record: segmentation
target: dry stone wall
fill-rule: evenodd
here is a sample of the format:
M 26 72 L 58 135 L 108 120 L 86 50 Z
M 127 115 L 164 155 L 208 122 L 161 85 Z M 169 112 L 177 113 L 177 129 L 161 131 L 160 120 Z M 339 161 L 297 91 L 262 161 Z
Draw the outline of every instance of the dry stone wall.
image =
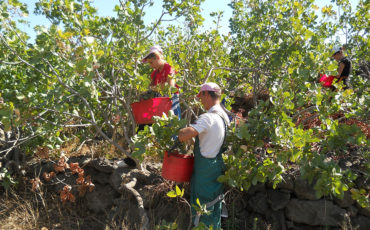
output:
M 230 192 L 226 199 L 229 217 L 222 220 L 223 229 L 254 229 L 285 230 L 291 229 L 296 230 L 325 229 L 330 230 L 349 229 L 366 230 L 370 229 L 370 212 L 356 204 L 348 191 L 342 200 L 336 198 L 326 197 L 317 200 L 313 187 L 307 181 L 286 176 L 284 182 L 280 184 L 274 189 L 268 184 L 258 184 L 243 192 Z M 179 229 L 186 228 L 189 222 L 189 208 L 178 200 L 166 196 L 169 187 L 175 184 L 164 180 L 160 175 L 160 164 L 155 164 L 148 165 L 141 170 L 130 167 L 121 160 L 91 159 L 86 157 L 70 158 L 68 162 L 78 162 L 84 169 L 87 175 L 91 175 L 92 181 L 95 185 L 95 189 L 82 198 L 83 203 L 92 213 L 107 215 L 108 221 L 115 221 L 119 220 L 125 222 L 125 226 L 130 226 L 134 229 L 138 228 L 142 229 L 145 221 L 139 218 L 142 214 L 138 205 L 138 201 L 131 192 L 124 189 L 121 184 L 133 184 L 132 188 L 136 190 L 142 199 L 144 208 L 149 220 L 149 230 L 162 221 L 171 222 L 175 221 L 180 225 Z M 47 172 L 52 171 L 52 164 L 49 162 L 37 165 L 36 171 Z M 57 174 L 58 180 L 73 184 L 76 178 L 70 175 L 61 174 Z M 54 182 L 44 183 L 52 191 L 56 193 L 65 186 Z M 179 187 L 185 187 L 185 199 L 189 196 L 189 186 L 186 184 Z M 99 224 L 95 224 L 89 229 L 100 229 Z
M 240 215 L 231 216 L 230 218 L 238 218 L 239 225 L 234 229 L 247 229 L 257 227 L 258 229 L 283 230 L 292 229 L 296 230 L 325 229 L 333 230 L 348 229 L 366 230 L 370 229 L 370 212 L 366 209 L 360 207 L 351 197 L 350 192 L 346 192 L 342 200 L 337 198 L 325 197 L 320 199 L 316 198 L 313 186 L 304 180 L 291 178 L 284 183 L 279 185 L 276 190 L 267 184 L 259 184 L 253 187 L 243 194 L 243 198 L 244 202 L 237 202 L 244 205 L 237 207 L 240 209 L 235 211 L 235 202 L 231 201 L 228 202 L 229 210 L 233 213 L 244 213 Z M 229 221 L 225 219 L 225 222 L 231 222 Z

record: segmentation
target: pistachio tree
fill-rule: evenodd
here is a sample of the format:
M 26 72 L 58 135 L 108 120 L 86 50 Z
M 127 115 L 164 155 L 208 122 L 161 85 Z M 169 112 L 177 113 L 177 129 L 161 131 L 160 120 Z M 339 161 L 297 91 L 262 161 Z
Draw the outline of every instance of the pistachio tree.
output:
M 370 204 L 362 189 L 353 183 L 360 173 L 347 168 L 340 168 L 336 159 L 345 156 L 350 148 L 354 148 L 368 159 L 368 139 L 357 126 L 340 122 L 348 119 L 367 120 L 369 99 L 367 90 L 369 74 L 368 67 L 368 3 L 361 0 L 355 10 L 348 1 L 332 1 L 321 9 L 311 0 L 231 0 L 229 4 L 233 12 L 230 22 L 230 35 L 222 35 L 218 29 L 223 20 L 223 12 L 213 12 L 214 28 L 202 30 L 201 0 L 162 0 L 162 14 L 152 23 L 145 23 L 144 17 L 153 7 L 154 0 L 118 1 L 110 17 L 99 16 L 89 0 L 40 0 L 36 5 L 36 13 L 47 18 L 51 22 L 50 26 L 35 26 L 37 35 L 33 43 L 28 34 L 20 30 L 19 23 L 26 23 L 24 16 L 28 14 L 27 6 L 16 0 L 0 1 L 0 75 L 1 162 L 19 161 L 20 155 L 14 154 L 19 146 L 31 153 L 36 145 L 48 145 L 53 149 L 70 138 L 78 137 L 81 142 L 91 139 L 106 139 L 122 153 L 130 157 L 133 150 L 137 161 L 147 155 L 156 154 L 153 142 L 172 144 L 173 132 L 190 122 L 202 112 L 200 104 L 194 98 L 201 83 L 211 80 L 220 84 L 224 90 L 224 96 L 238 89 L 254 96 L 254 107 L 248 114 L 247 122 L 231 127 L 228 137 L 229 151 L 224 156 L 228 171 L 219 180 L 244 191 L 257 182 L 271 182 L 275 186 L 281 182 L 283 174 L 293 167 L 298 168 L 302 176 L 314 183 L 318 197 L 331 194 L 341 197 L 345 191 L 351 190 L 353 196 L 364 208 Z M 182 109 L 186 121 L 175 121 L 173 116 L 155 119 L 157 123 L 136 136 L 136 125 L 130 107 L 150 85 L 149 67 L 142 64 L 141 57 L 152 44 L 160 44 L 164 49 L 165 58 L 177 71 L 175 77 L 180 88 Z M 342 84 L 337 84 L 338 91 L 325 90 L 317 81 L 318 73 L 336 74 L 337 63 L 330 59 L 332 46 L 339 45 L 337 34 L 345 30 L 347 54 L 353 59 L 354 69 L 351 76 L 354 88 L 342 91 Z M 262 90 L 269 92 L 269 101 L 258 101 L 257 95 Z M 181 25 L 171 24 L 166 26 L 161 22 L 181 19 Z M 320 120 L 320 124 L 313 126 L 306 125 L 314 119 Z M 117 143 L 120 138 L 125 139 L 125 146 Z M 176 126 L 167 126 L 167 122 L 173 122 Z M 338 120 L 334 115 L 345 114 Z M 368 161 L 363 168 L 369 170 Z M 307 118 L 301 118 L 307 113 L 311 115 Z
M 317 80 L 318 74 L 323 72 L 336 74 L 337 64 L 330 60 L 331 49 L 335 42 L 336 33 L 344 27 L 343 19 L 351 28 L 351 32 L 347 34 L 349 41 L 368 41 L 368 36 L 359 39 L 357 35 L 366 32 L 366 26 L 359 26 L 352 15 L 343 14 L 340 21 L 332 20 L 336 13 L 333 6 L 328 5 L 321 10 L 322 17 L 317 16 L 319 8 L 311 0 L 293 1 L 283 1 L 271 0 L 265 1 L 252 0 L 248 1 L 232 1 L 233 15 L 230 23 L 233 39 L 233 47 L 230 53 L 230 60 L 233 65 L 246 68 L 231 84 L 236 85 L 245 84 L 244 90 L 256 94 L 261 89 L 268 89 L 270 96 L 269 102 L 255 101 L 256 107 L 249 112 L 247 122 L 233 129 L 229 137 L 232 152 L 224 158 L 229 168 L 220 179 L 232 186 L 247 190 L 253 184 L 269 182 L 275 186 L 283 180 L 283 174 L 297 166 L 302 177 L 309 180 L 315 186 L 317 198 L 327 195 L 343 196 L 345 191 L 351 190 L 353 197 L 364 207 L 368 207 L 369 199 L 358 198 L 359 190 L 350 188 L 357 177 L 363 175 L 350 169 L 339 167 L 337 159 L 344 156 L 352 145 L 362 156 L 367 157 L 368 139 L 358 126 L 340 123 L 340 120 L 351 118 L 366 121 L 366 112 L 369 99 L 368 94 L 364 92 L 366 78 L 355 73 L 350 77 L 356 79 L 357 88 L 341 91 L 341 84 L 336 85 L 340 89 L 333 92 L 321 87 Z M 305 124 L 316 118 L 320 120 L 320 125 L 307 127 Z M 334 2 L 339 8 L 350 5 L 349 1 Z M 299 120 L 301 116 L 307 112 L 311 115 L 307 118 Z M 357 10 L 361 12 L 364 3 L 360 2 Z M 335 116 L 336 114 L 345 114 L 339 121 Z M 365 47 L 353 48 L 358 50 L 369 49 Z M 361 52 L 361 57 L 366 59 L 366 54 Z M 363 166 L 368 169 L 368 162 Z
M 115 7 L 113 17 L 100 17 L 90 1 L 82 0 L 51 1 L 41 0 L 36 3 L 36 13 L 46 17 L 51 23 L 50 27 L 36 26 L 37 36 L 34 43 L 30 43 L 28 35 L 20 30 L 17 23 L 25 23 L 23 16 L 28 15 L 27 6 L 16 0 L 1 1 L 1 32 L 0 36 L 2 53 L 1 67 L 1 125 L 6 134 L 13 135 L 2 148 L 3 157 L 27 140 L 39 138 L 30 145 L 47 144 L 52 148 L 59 145 L 73 135 L 79 137 L 81 141 L 94 137 L 106 139 L 127 156 L 131 156 L 129 148 L 117 144 L 117 136 L 125 138 L 127 147 L 131 145 L 130 137 L 136 132 L 136 125 L 129 105 L 138 99 L 138 94 L 147 89 L 150 82 L 148 67 L 141 64 L 141 57 L 152 44 L 159 41 L 152 41 L 152 35 L 157 32 L 162 21 L 183 17 L 187 20 L 201 20 L 199 13 L 199 6 L 202 1 L 163 1 L 162 13 L 153 24 L 145 24 L 143 19 L 145 14 L 152 6 L 154 2 L 150 0 L 126 1 L 119 1 Z M 65 130 L 74 129 L 72 134 Z

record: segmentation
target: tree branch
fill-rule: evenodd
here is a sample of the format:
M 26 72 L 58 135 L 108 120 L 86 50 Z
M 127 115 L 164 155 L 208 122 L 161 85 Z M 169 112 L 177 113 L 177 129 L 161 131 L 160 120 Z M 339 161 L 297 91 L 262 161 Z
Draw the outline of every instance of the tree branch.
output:
M 137 43 L 143 43 L 141 42 L 147 39 L 147 38 L 151 36 L 151 35 L 155 30 L 158 26 L 160 22 L 161 22 L 163 17 L 166 13 L 166 11 L 165 13 L 163 10 L 161 15 L 155 24 L 152 29 L 149 33 L 149 34 L 145 36 L 145 37 L 138 41 L 140 42 Z

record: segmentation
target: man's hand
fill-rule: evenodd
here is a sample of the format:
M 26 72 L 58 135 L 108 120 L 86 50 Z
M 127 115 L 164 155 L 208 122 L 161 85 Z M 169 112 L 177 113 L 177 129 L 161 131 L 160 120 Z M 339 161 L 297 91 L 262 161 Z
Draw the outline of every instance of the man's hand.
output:
M 192 138 L 197 136 L 199 134 L 194 128 L 190 127 L 188 127 L 181 129 L 179 132 L 178 137 L 179 141 L 184 142 Z

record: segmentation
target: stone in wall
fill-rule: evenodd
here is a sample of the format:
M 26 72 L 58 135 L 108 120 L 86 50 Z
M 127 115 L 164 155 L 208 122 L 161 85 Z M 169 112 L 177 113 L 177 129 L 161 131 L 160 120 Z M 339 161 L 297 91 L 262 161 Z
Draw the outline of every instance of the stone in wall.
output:
M 334 205 L 332 201 L 326 200 L 309 201 L 303 200 L 293 199 L 286 205 L 286 217 L 293 222 L 305 224 L 312 226 L 339 226 L 347 220 L 345 218 L 346 214 L 346 210 L 338 207 L 339 206 Z
M 364 216 L 358 216 L 352 219 L 352 225 L 353 229 L 360 230 L 368 230 L 370 227 L 370 219 Z
M 275 211 L 269 210 L 266 214 L 266 220 L 270 225 L 270 230 L 284 230 L 288 229 L 286 227 L 284 211 L 283 210 Z
M 370 213 L 369 209 L 363 208 L 358 204 L 356 202 L 356 208 L 358 209 L 358 213 L 361 215 L 368 217 L 370 217 Z
M 98 171 L 105 173 L 109 173 L 109 174 L 113 172 L 115 168 L 117 168 L 114 161 L 109 160 L 105 158 L 95 158 L 97 159 L 93 159 L 88 162 L 87 165 L 88 166 L 95 168 Z
M 355 206 L 351 206 L 347 208 L 346 208 L 348 215 L 351 217 L 357 216 L 358 212 L 358 210 Z
M 264 214 L 266 213 L 269 207 L 267 201 L 267 195 L 264 193 L 256 193 L 255 195 L 251 197 L 248 201 L 248 204 L 253 211 L 257 213 Z
M 313 186 L 309 184 L 307 180 L 300 179 L 296 179 L 294 183 L 294 192 L 297 197 L 301 199 L 313 200 L 317 200 L 320 199 L 316 197 L 316 192 L 313 187 Z
M 353 203 L 350 193 L 345 194 L 344 200 L 328 198 L 317 200 L 313 187 L 303 180 L 297 181 L 292 178 L 285 185 L 276 189 L 271 189 L 270 185 L 259 183 L 246 191 L 227 196 L 226 200 L 229 212 L 229 218 L 223 219 L 223 229 L 253 229 L 255 225 L 257 229 L 282 230 L 322 230 L 341 230 L 341 224 L 345 222 L 346 229 L 359 230 L 369 229 L 370 224 L 369 211 Z M 117 219 L 126 221 L 131 226 L 136 226 L 139 214 L 137 202 L 134 196 L 129 192 L 120 188 L 122 183 L 136 182 L 135 188 L 142 197 L 145 209 L 150 215 L 150 221 L 157 224 L 164 219 L 168 222 L 178 221 L 179 211 L 182 216 L 180 222 L 185 222 L 180 226 L 186 226 L 189 220 L 188 207 L 177 200 L 166 196 L 167 190 L 159 189 L 162 185 L 166 187 L 171 185 L 160 176 L 160 166 L 150 165 L 142 171 L 124 164 L 120 164 L 114 160 L 91 159 L 85 158 L 76 158 L 71 157 L 70 161 L 84 166 L 85 174 L 90 175 L 96 187 L 91 193 L 87 192 L 85 198 L 78 198 L 77 189 L 72 189 L 77 199 L 84 199 L 83 205 L 87 206 L 92 213 L 102 217 L 105 212 L 109 214 L 110 219 Z M 57 179 L 69 184 L 74 184 L 78 175 L 68 175 L 64 173 L 57 173 Z M 45 183 L 47 190 L 57 192 L 63 189 L 64 183 L 57 184 L 53 182 Z M 36 167 L 37 171 L 51 172 L 53 163 L 44 163 Z M 185 198 L 188 199 L 189 185 L 185 185 Z
M 287 174 L 283 174 L 282 176 L 283 178 L 282 183 L 281 181 L 278 185 L 277 183 L 276 189 L 279 189 L 293 191 L 294 189 L 294 180 L 293 176 Z M 271 187 L 272 189 L 272 184 Z
M 112 187 L 117 191 L 120 191 L 120 187 L 124 176 L 131 170 L 129 167 L 118 167 L 118 168 L 114 170 L 112 174 L 110 175 L 109 182 Z
M 95 213 L 103 213 L 107 211 L 113 204 L 113 200 L 119 197 L 119 193 L 112 189 L 112 187 L 106 185 L 96 184 L 95 185 L 95 189 L 91 192 L 87 192 L 86 195 L 87 207 L 92 211 Z
M 268 197 L 268 201 L 272 209 L 275 211 L 282 209 L 287 205 L 290 200 L 290 193 L 288 192 L 284 192 L 277 190 L 268 190 L 267 193 Z
M 349 191 L 345 191 L 347 192 L 344 192 L 344 196 L 343 199 L 341 199 L 334 197 L 334 199 L 335 203 L 339 205 L 339 206 L 343 208 L 347 208 L 351 206 L 356 202 L 352 199 L 351 194 Z
M 266 188 L 264 183 L 258 183 L 254 186 L 252 186 L 246 191 L 247 195 L 252 195 L 256 193 L 264 193 L 266 192 Z

